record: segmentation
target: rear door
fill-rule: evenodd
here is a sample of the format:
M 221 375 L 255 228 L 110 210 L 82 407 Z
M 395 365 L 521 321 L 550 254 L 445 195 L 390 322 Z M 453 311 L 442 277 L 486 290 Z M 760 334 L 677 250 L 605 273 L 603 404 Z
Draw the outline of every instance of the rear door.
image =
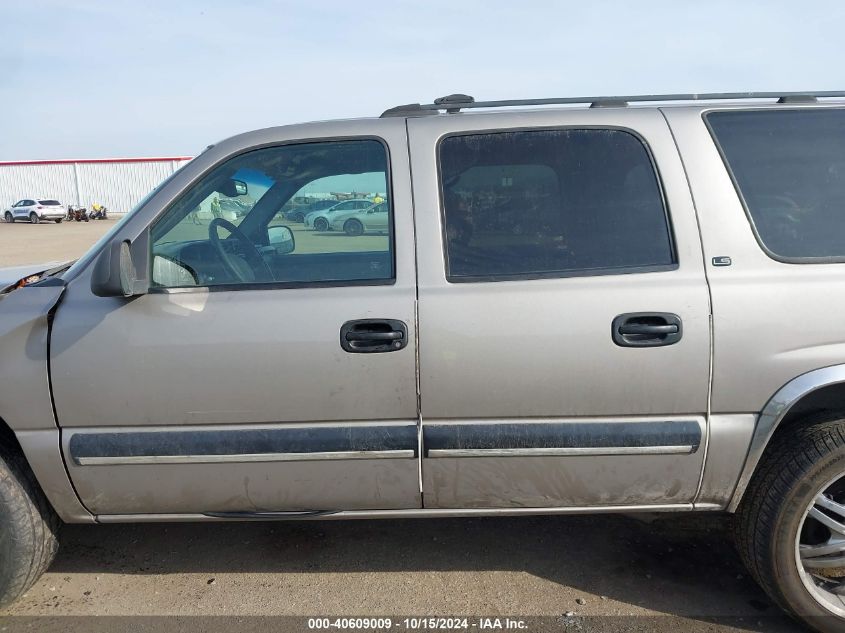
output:
M 94 296 L 90 287 L 91 261 L 84 259 L 70 271 L 67 291 L 53 323 L 50 351 L 53 392 L 69 474 L 84 505 L 96 515 L 260 513 L 416 508 L 420 507 L 415 344 L 415 282 L 414 247 L 406 135 L 402 120 L 267 129 L 223 142 L 191 162 L 112 236 L 152 252 L 151 292 L 130 300 Z M 321 197 L 337 191 L 369 191 L 390 198 L 393 222 L 387 235 L 335 236 L 313 233 L 298 223 L 288 223 L 296 242 L 290 240 L 279 211 L 293 197 Z M 234 222 L 211 216 L 210 203 L 231 195 L 254 203 L 245 217 Z
M 709 361 L 709 302 L 694 211 L 679 157 L 664 119 L 657 110 L 610 110 L 447 115 L 409 120 L 418 246 L 421 416 L 423 424 L 423 485 L 426 508 L 650 506 L 689 504 L 695 497 L 705 451 Z

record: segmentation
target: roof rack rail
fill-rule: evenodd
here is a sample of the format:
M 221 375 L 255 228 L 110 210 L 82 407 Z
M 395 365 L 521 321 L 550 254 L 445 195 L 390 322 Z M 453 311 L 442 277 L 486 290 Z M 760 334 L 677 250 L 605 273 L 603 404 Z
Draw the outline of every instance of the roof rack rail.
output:
M 814 103 L 820 98 L 845 97 L 845 91 L 809 91 L 807 92 L 745 92 L 723 93 L 691 93 L 644 95 L 554 98 L 484 101 L 477 101 L 469 95 L 455 94 L 438 98 L 431 104 L 422 104 L 416 103 L 397 106 L 386 110 L 380 117 L 403 116 L 420 116 L 438 114 L 442 109 L 449 113 L 456 113 L 466 109 L 556 105 L 588 104 L 592 107 L 624 107 L 633 102 L 698 101 L 762 99 L 776 99 L 778 103 Z

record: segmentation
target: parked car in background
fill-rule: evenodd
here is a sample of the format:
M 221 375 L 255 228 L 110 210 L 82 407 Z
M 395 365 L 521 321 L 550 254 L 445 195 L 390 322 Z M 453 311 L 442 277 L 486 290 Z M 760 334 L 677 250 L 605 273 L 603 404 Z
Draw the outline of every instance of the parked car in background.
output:
M 293 208 L 285 213 L 285 219 L 294 222 L 303 222 L 307 214 L 326 210 L 338 204 L 337 199 L 327 199 L 323 200 L 319 200 L 313 203 Z
M 347 235 L 358 236 L 368 232 L 387 232 L 389 228 L 389 203 L 385 201 L 363 210 L 356 210 L 335 214 L 330 221 L 330 230 L 343 230 Z
M 17 202 L 11 207 L 5 211 L 4 218 L 7 223 L 11 223 L 18 220 L 27 220 L 33 224 L 37 224 L 44 220 L 50 220 L 60 223 L 64 219 L 67 212 L 66 208 L 57 200 L 53 199 L 22 199 Z
M 339 213 L 363 210 L 373 205 L 372 201 L 365 199 L 353 199 L 337 203 L 331 207 L 323 211 L 314 211 L 305 216 L 304 223 L 307 228 L 312 228 L 318 231 L 326 231 L 331 230 L 331 223 L 334 217 Z
M 253 205 L 249 203 L 240 200 L 227 198 L 219 198 L 220 211 L 229 216 L 233 215 L 235 219 L 243 218 L 249 211 Z

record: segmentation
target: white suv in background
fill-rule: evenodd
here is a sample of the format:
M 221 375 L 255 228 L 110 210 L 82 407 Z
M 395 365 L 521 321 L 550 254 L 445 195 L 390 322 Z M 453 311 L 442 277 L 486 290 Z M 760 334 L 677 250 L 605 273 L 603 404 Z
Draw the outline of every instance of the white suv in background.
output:
M 17 220 L 27 220 L 35 225 L 43 220 L 52 220 L 59 224 L 66 217 L 67 209 L 59 201 L 52 199 L 22 199 L 17 202 L 10 208 L 5 211 L 4 218 L 6 222 L 11 223 Z

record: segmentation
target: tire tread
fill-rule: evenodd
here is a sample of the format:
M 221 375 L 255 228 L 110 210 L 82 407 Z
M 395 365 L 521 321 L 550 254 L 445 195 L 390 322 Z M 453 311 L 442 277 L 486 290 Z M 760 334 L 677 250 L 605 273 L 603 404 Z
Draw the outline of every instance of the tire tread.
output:
M 5 587 L 0 587 L 0 607 L 5 607 L 26 592 L 46 570 L 52 562 L 58 549 L 58 533 L 62 523 L 41 491 L 34 475 L 23 457 L 16 451 L 0 446 L 0 483 L 12 517 L 11 528 L 16 530 L 14 537 L 22 543 L 16 548 L 20 558 L 8 562 L 11 572 L 10 579 Z
M 812 422 L 790 428 L 788 432 L 782 432 L 772 440 L 743 496 L 741 503 L 734 518 L 734 538 L 741 558 L 754 579 L 785 611 L 792 612 L 777 582 L 777 572 L 774 558 L 773 533 L 783 507 L 782 502 L 797 483 L 807 477 L 814 464 L 832 452 L 845 447 L 845 419 Z

